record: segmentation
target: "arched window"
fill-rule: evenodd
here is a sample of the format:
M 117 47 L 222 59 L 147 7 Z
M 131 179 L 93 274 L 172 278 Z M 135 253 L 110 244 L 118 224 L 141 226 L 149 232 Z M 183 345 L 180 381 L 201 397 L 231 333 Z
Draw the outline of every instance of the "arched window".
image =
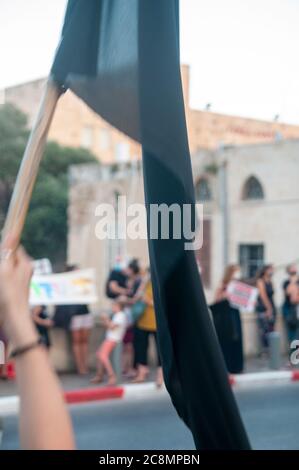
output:
M 242 195 L 242 199 L 245 200 L 259 200 L 264 199 L 264 193 L 263 188 L 261 184 L 257 178 L 253 176 L 250 176 L 246 181 L 243 188 Z
M 211 188 L 209 182 L 206 178 L 200 178 L 196 184 L 195 187 L 195 196 L 197 201 L 211 201 L 212 199 L 212 193 Z

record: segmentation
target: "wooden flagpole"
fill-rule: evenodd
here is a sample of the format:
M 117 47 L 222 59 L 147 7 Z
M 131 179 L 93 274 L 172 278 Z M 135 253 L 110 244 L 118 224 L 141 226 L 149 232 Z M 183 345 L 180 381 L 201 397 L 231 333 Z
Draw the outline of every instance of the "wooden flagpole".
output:
M 43 97 L 40 104 L 39 110 L 26 147 L 18 174 L 12 197 L 10 203 L 2 234 L 2 241 L 5 241 L 8 236 L 13 236 L 13 243 L 16 245 L 11 249 L 16 249 L 20 241 L 32 193 L 37 176 L 41 160 L 45 146 L 49 129 L 58 100 L 63 92 L 53 80 L 49 78 L 46 85 Z

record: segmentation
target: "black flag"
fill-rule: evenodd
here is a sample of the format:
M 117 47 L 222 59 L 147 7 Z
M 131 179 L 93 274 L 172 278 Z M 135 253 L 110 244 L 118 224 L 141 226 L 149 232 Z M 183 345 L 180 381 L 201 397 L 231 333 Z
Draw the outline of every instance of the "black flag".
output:
M 227 373 L 207 307 L 193 250 L 186 250 L 186 237 L 177 238 L 173 232 L 169 239 L 151 237 L 152 221 L 150 217 L 150 207 L 166 204 L 169 208 L 176 204 L 182 211 L 184 206 L 190 205 L 194 216 L 195 206 L 192 174 L 184 111 L 179 58 L 179 20 L 177 0 L 69 0 L 62 35 L 51 72 L 54 79 L 60 86 L 71 89 L 93 109 L 114 126 L 142 144 L 145 193 L 148 218 L 149 249 L 160 350 L 166 386 L 177 411 L 192 432 L 197 448 L 206 449 L 246 449 L 250 447 L 228 380 Z

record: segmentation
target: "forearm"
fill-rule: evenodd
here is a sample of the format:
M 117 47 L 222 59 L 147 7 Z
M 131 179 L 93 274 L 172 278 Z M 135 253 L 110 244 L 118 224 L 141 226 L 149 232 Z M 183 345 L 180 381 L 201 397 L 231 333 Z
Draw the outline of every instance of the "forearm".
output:
M 24 449 L 35 449 L 48 450 L 61 449 L 70 450 L 74 449 L 74 441 L 70 419 L 66 409 L 61 389 L 57 378 L 51 368 L 46 351 L 42 347 L 38 347 L 28 352 L 16 359 L 16 364 L 17 382 L 20 394 L 20 417 L 19 422 L 21 447 Z
M 267 310 L 272 311 L 272 307 L 271 303 L 266 295 L 262 295 L 261 298 L 264 305 Z
M 36 325 L 45 326 L 47 327 L 49 324 L 49 320 L 47 319 L 43 319 L 39 317 L 35 316 L 32 316 L 33 320 Z
M 222 289 L 218 289 L 215 296 L 215 302 L 220 302 L 226 299 L 227 299 L 227 295 L 226 291 Z
M 17 383 L 20 395 L 20 417 L 19 421 L 21 446 L 25 449 L 74 449 L 74 441 L 70 419 L 64 403 L 62 392 L 56 376 L 52 369 L 46 352 L 41 345 L 21 355 L 16 357 L 16 371 Z M 19 326 L 11 325 L 9 334 L 13 348 L 17 348 L 25 346 L 32 343 L 38 339 L 37 333 L 33 323 L 30 319 L 28 314 L 28 318 Z M 26 318 L 27 313 L 22 314 L 21 312 L 20 318 Z
M 149 297 L 146 297 L 146 295 L 143 299 L 143 301 L 147 306 L 152 307 L 154 306 L 153 300 Z
M 30 281 L 32 274 L 32 262 L 21 247 L 14 251 L 15 244 L 8 238 L 2 249 L 11 250 L 12 254 L 3 258 L 0 263 L 0 319 L 3 323 L 5 331 L 15 353 L 17 382 L 20 393 L 20 439 L 22 447 L 26 449 L 74 449 L 74 442 L 71 424 L 58 381 L 50 365 L 48 357 L 45 351 L 38 343 L 38 334 L 30 315 L 28 303 Z
M 115 323 L 111 321 L 109 321 L 107 325 L 107 329 L 110 330 L 112 330 L 118 327 L 119 326 Z
M 109 286 L 109 287 L 111 291 L 112 292 L 117 295 L 127 295 L 129 291 L 127 290 L 129 289 L 120 286 L 115 282 L 111 282 Z

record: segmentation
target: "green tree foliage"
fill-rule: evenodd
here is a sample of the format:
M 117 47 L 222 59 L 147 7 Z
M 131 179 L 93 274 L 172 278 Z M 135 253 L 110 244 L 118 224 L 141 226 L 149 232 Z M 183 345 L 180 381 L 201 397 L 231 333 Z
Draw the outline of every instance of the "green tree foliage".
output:
M 46 257 L 50 259 L 55 265 L 64 263 L 66 255 L 67 230 L 68 180 L 67 176 L 69 165 L 98 162 L 94 156 L 85 149 L 78 149 L 61 146 L 54 142 L 49 142 L 46 147 L 35 188 L 33 194 L 22 238 L 22 242 L 32 257 L 36 259 Z M 0 109 L 0 227 L 2 228 L 17 174 L 28 137 L 27 120 L 25 115 L 11 105 L 2 105 Z

